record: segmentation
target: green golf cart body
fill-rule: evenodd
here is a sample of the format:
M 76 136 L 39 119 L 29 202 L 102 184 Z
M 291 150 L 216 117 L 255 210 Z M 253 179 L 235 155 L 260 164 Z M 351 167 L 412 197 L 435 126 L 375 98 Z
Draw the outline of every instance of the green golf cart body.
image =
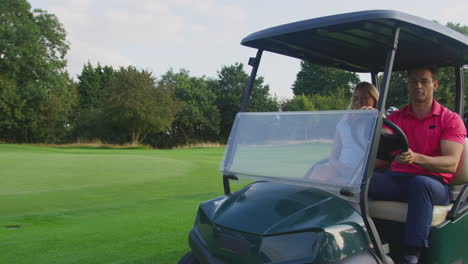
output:
M 219 171 L 223 174 L 224 196 L 201 203 L 189 239 L 191 250 L 178 263 L 289 263 L 393 263 L 400 253 L 406 210 L 406 203 L 368 200 L 367 193 L 379 146 L 385 103 L 392 70 L 403 70 L 422 65 L 455 68 L 456 82 L 455 112 L 463 114 L 463 68 L 468 62 L 468 38 L 439 24 L 396 11 L 374 10 L 322 17 L 283 25 L 253 33 L 242 40 L 242 45 L 257 49 L 257 56 L 250 59 L 249 64 L 253 67 L 249 85 L 244 96 L 241 110 L 235 120 Z M 246 111 L 263 50 L 349 71 L 370 73 L 374 84 L 379 87 L 380 95 L 377 110 L 367 111 L 353 110 L 337 111 L 253 113 Z M 451 188 L 452 201 L 450 205 L 435 208 L 429 248 L 423 252 L 422 263 L 463 263 L 468 261 L 467 243 L 465 238 L 468 233 L 468 162 L 463 161 L 468 155 L 464 155 Z M 344 133 L 354 156 L 340 173 L 315 173 L 317 167 L 327 163 L 334 146 L 336 133 Z M 238 191 L 231 194 L 230 182 L 245 178 L 254 181 Z M 383 73 L 382 82 L 377 83 L 379 73 Z

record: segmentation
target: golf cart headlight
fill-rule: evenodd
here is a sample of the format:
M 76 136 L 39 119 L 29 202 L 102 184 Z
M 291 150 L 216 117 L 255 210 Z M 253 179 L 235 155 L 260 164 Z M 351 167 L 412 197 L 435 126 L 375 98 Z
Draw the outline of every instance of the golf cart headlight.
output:
M 208 217 L 203 210 L 199 210 L 196 220 L 195 224 L 197 231 L 196 233 L 200 236 L 200 239 L 204 242 L 202 243 L 206 243 L 206 239 L 211 239 L 213 236 L 213 229 L 212 222 Z
M 208 216 L 206 214 L 203 210 L 199 210 L 196 223 L 199 225 L 211 225 L 212 223 Z
M 317 257 L 320 251 L 320 246 L 324 236 L 324 232 L 305 232 L 303 233 L 298 233 L 283 235 L 269 237 L 265 237 L 262 242 L 260 248 L 260 253 L 267 257 L 271 261 L 277 262 L 278 261 L 283 261 L 299 259 L 306 259 L 311 261 Z

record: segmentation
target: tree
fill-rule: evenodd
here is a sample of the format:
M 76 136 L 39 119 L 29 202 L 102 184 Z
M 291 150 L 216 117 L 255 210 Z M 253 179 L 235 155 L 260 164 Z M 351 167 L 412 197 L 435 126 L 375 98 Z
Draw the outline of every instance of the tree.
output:
M 453 67 L 447 67 L 443 68 L 440 68 L 438 74 L 438 79 L 439 85 L 438 89 L 434 92 L 434 98 L 440 103 L 449 109 L 454 110 L 455 106 L 455 72 Z
M 65 140 L 69 140 L 69 136 L 73 121 L 72 119 L 74 106 L 78 104 L 78 94 L 76 88 L 76 84 L 67 74 L 65 79 L 62 79 L 63 83 L 59 85 L 53 86 L 48 90 L 47 99 L 46 103 L 44 104 L 42 114 L 39 119 L 43 125 L 43 129 L 42 130 L 44 134 L 42 137 L 46 143 L 59 143 Z
M 67 43 L 65 30 L 55 15 L 37 9 L 32 11 L 30 6 L 26 0 L 3 0 L 0 6 L 0 74 L 2 81 L 5 85 L 0 87 L 0 105 L 2 105 L 3 126 L 1 130 L 3 139 L 14 141 L 44 141 L 57 140 L 56 135 L 61 134 L 57 130 L 64 130 L 69 111 L 71 101 L 66 101 L 72 92 L 67 85 L 68 81 L 68 76 L 65 71 L 66 62 L 64 58 L 69 48 Z M 59 103 L 60 107 L 52 110 L 51 106 Z
M 294 96 L 294 98 L 286 101 L 282 104 L 281 109 L 284 111 L 312 111 L 316 110 L 316 109 L 314 105 L 308 97 L 304 95 L 297 95 L 299 96 Z
M 406 71 L 396 71 L 392 73 L 386 103 L 386 108 L 393 106 L 399 109 L 403 107 L 408 104 L 409 100 L 407 89 L 407 75 Z M 382 83 L 383 76 L 379 74 L 379 83 Z
M 309 100 L 313 103 L 317 110 L 343 110 L 347 109 L 350 103 L 351 97 L 347 95 L 347 89 L 346 91 L 342 88 L 338 88 L 337 90 L 326 96 L 323 96 L 319 94 L 310 95 Z
M 121 67 L 114 75 L 108 84 L 105 108 L 105 112 L 108 119 L 119 129 L 127 131 L 131 139 L 132 144 L 140 144 L 144 140 L 148 133 L 166 131 L 170 129 L 178 109 L 177 105 L 171 97 L 170 91 L 156 87 L 156 83 L 154 78 L 150 72 L 144 70 L 140 71 L 132 66 L 125 68 Z
M 345 87 L 341 86 L 332 91 L 327 94 L 329 95 L 322 95 L 318 93 L 312 94 L 307 96 L 305 95 L 295 95 L 293 99 L 289 100 L 282 104 L 282 111 L 304 111 L 327 110 L 343 110 L 347 109 L 350 103 L 350 96 L 348 96 L 348 88 L 343 88 Z
M 99 63 L 95 68 L 89 62 L 84 65 L 81 73 L 78 77 L 77 91 L 79 94 L 78 104 L 74 112 L 74 118 L 75 122 L 73 128 L 73 133 L 75 138 L 80 140 L 107 139 L 112 140 L 112 137 L 116 137 L 117 130 L 112 130 L 108 128 L 103 110 L 106 92 L 105 90 L 114 74 L 114 69 L 110 66 L 106 66 L 102 67 Z
M 102 67 L 99 63 L 95 69 L 89 62 L 83 66 L 83 69 L 81 73 L 78 77 L 79 83 L 77 88 L 80 96 L 79 102 L 80 109 L 82 110 L 94 108 L 101 108 L 105 91 L 104 90 L 108 84 L 113 75 L 114 69 L 110 66 L 106 66 Z
M 314 64 L 307 61 L 301 61 L 301 69 L 298 73 L 292 88 L 294 95 L 307 95 L 318 94 L 322 96 L 326 96 L 340 89 L 344 89 L 345 93 L 345 96 L 350 97 L 352 89 L 360 80 L 356 73 L 349 72 L 331 67 L 326 67 Z
M 25 101 L 21 99 L 17 90 L 16 82 L 15 82 L 10 78 L 0 75 L 0 135 L 3 140 L 12 141 L 16 140 L 16 132 L 20 129 L 19 125 L 20 121 L 24 118 L 21 110 L 25 107 Z
M 228 137 L 236 115 L 239 112 L 242 98 L 248 84 L 249 76 L 243 69 L 244 65 L 241 63 L 235 63 L 234 65 L 224 66 L 218 72 L 218 77 L 216 81 L 210 83 L 210 89 L 216 94 L 216 103 L 221 115 L 220 137 L 221 141 L 226 141 Z M 256 112 L 265 111 L 278 111 L 279 105 L 276 99 L 271 97 L 269 93 L 269 86 L 263 84 L 265 80 L 261 77 L 257 77 L 254 82 L 253 88 L 248 109 L 248 111 Z
M 448 89 L 446 90 L 452 90 L 451 94 L 449 91 L 445 91 L 445 94 L 447 94 L 447 100 L 448 100 L 452 99 L 450 97 L 454 98 L 453 88 L 451 89 L 449 88 L 454 87 L 455 87 L 455 82 L 453 68 L 451 69 L 445 69 L 444 72 L 446 75 L 446 77 L 442 75 L 441 77 L 442 85 L 446 86 Z M 460 23 L 456 23 L 448 22 L 446 26 L 465 35 L 466 36 L 468 36 L 468 26 L 466 25 L 461 25 Z M 464 85 L 463 83 L 465 97 L 464 98 L 464 111 L 468 111 L 468 98 L 467 93 L 468 91 L 466 90 L 468 86 L 468 70 L 465 66 L 464 73 Z M 450 101 L 453 105 L 454 100 Z M 441 102 L 445 102 L 442 99 Z
M 179 73 L 175 73 L 171 70 L 164 74 L 158 84 L 159 87 L 171 90 L 174 99 L 180 103 L 180 110 L 177 114 L 171 130 L 171 135 L 175 138 L 174 143 L 178 145 L 183 145 L 197 142 L 212 141 L 218 141 L 220 129 L 220 116 L 219 111 L 215 103 L 216 97 L 214 93 L 208 88 L 208 80 L 204 77 L 199 78 L 195 77 L 190 77 L 188 71 L 181 69 Z
M 446 25 L 446 26 L 463 34 L 466 36 L 468 36 L 468 26 L 466 25 L 462 25 L 459 23 L 448 22 Z

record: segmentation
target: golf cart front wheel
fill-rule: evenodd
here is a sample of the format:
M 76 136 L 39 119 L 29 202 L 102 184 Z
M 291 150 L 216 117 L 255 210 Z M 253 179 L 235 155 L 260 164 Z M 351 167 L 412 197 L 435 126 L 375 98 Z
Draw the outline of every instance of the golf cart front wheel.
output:
M 178 264 L 200 264 L 200 263 L 194 256 L 192 252 L 189 252 L 183 256 L 179 261 Z

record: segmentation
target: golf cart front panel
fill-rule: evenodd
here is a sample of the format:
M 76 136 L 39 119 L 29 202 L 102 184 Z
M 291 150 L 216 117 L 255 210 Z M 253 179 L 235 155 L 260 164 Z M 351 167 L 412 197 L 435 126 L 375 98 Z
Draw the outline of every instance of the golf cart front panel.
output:
M 365 263 L 375 263 L 375 259 L 368 250 L 368 244 L 361 216 L 345 201 L 327 192 L 305 186 L 282 184 L 271 182 L 255 182 L 239 191 L 227 196 L 201 203 L 194 227 L 190 236 L 191 249 L 202 263 L 219 263 L 217 261 L 231 263 L 335 263 L 351 256 L 358 257 Z M 322 216 L 317 218 L 317 214 Z M 210 261 L 210 257 L 215 259 Z

